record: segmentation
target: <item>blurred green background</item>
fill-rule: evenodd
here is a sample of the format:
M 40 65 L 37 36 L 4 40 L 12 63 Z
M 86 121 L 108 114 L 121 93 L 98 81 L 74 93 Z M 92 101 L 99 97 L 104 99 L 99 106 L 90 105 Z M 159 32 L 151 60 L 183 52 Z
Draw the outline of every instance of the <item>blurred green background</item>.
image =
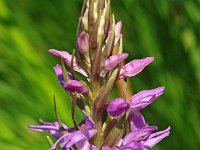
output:
M 56 95 L 59 110 L 59 114 L 63 121 L 70 126 L 72 125 L 70 113 L 70 100 L 60 86 L 54 73 L 52 67 L 60 61 L 49 54 L 46 50 L 53 48 L 61 50 L 65 49 L 71 52 L 75 46 L 75 37 L 78 18 L 83 0 L 0 0 L 0 150 L 44 150 L 49 148 L 45 137 L 45 133 L 42 134 L 30 131 L 26 126 L 30 124 L 37 124 L 37 120 L 41 118 L 48 121 L 55 121 L 55 117 L 53 109 L 53 94 Z M 171 125 L 171 135 L 160 143 L 155 149 L 170 150 L 168 149 L 197 150 L 200 146 L 200 39 L 200 0 L 116 0 L 112 0 L 112 7 L 117 20 L 123 20 L 124 47 L 124 51 L 130 53 L 127 62 L 133 59 L 149 56 L 155 56 L 155 61 L 139 75 L 131 79 L 133 91 L 135 93 L 141 90 L 154 88 L 162 85 L 166 86 L 166 93 L 146 109 L 143 112 L 150 125 L 157 125 L 161 130 Z

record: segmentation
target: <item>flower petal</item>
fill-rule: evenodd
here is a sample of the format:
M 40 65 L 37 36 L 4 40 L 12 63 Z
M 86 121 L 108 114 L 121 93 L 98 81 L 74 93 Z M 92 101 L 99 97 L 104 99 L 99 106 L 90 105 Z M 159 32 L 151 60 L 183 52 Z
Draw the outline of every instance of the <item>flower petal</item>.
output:
M 52 130 L 59 131 L 59 127 L 51 126 L 45 126 L 41 125 L 43 126 L 29 125 L 28 127 L 33 130 L 41 132 L 48 131 Z
M 71 65 L 72 55 L 71 55 L 66 51 L 59 51 L 54 49 L 50 49 L 49 52 L 50 53 L 58 57 L 63 59 L 68 66 L 71 67 Z M 73 61 L 74 66 L 77 66 L 76 58 L 74 58 L 74 63 Z
M 54 68 L 54 70 L 58 78 L 59 82 L 63 87 L 65 83 L 64 78 L 62 71 L 62 67 L 61 66 L 57 64 Z
M 133 141 L 129 143 L 127 143 L 127 144 L 120 147 L 119 150 L 148 150 L 148 148 L 144 147 L 141 143 Z
M 63 59 L 68 66 L 69 67 L 71 67 L 72 55 L 71 56 L 68 52 L 64 51 L 59 51 L 54 49 L 50 49 L 49 52 L 50 53 L 58 57 Z M 78 72 L 85 76 L 86 77 L 88 76 L 86 72 L 79 66 L 78 66 L 76 58 L 74 56 L 73 65 L 73 69 Z
M 61 137 L 61 138 L 57 140 L 55 144 L 49 149 L 52 150 L 56 150 L 56 146 L 60 143 L 60 147 L 64 149 L 70 149 L 73 145 L 77 145 L 75 146 L 80 150 L 96 150 L 95 147 L 95 146 L 90 145 L 88 141 L 89 139 L 97 133 L 97 130 L 96 129 L 90 130 L 85 129 L 85 131 L 84 132 L 80 131 L 76 131 L 72 133 L 67 133 Z
M 88 88 L 84 86 L 82 82 L 75 80 L 70 80 L 64 85 L 64 89 L 68 91 L 82 93 L 88 93 L 89 92 Z
M 107 71 L 111 71 L 112 70 L 120 63 L 129 56 L 128 55 L 127 53 L 122 53 L 124 54 L 113 55 L 109 57 L 110 58 L 105 61 L 104 70 Z
M 85 127 L 87 130 L 91 129 L 95 129 L 96 127 L 94 122 L 87 113 L 83 110 L 82 111 L 85 116 L 85 118 L 83 119 L 85 126 Z
M 97 130 L 96 129 L 92 129 L 88 130 L 87 128 L 83 128 L 85 129 L 81 130 L 82 132 L 87 138 L 88 139 L 92 138 L 95 134 L 96 136 Z
M 161 141 L 162 139 L 168 136 L 169 136 L 170 132 L 170 127 L 168 127 L 168 128 L 162 131 L 151 134 L 146 141 L 142 142 L 142 144 L 151 148 Z
M 133 131 L 129 133 L 129 134 L 125 136 L 123 143 L 124 145 L 131 142 L 132 141 L 136 141 L 140 142 L 143 138 L 144 137 L 147 135 L 148 135 L 157 130 L 157 127 L 155 126 L 149 126 L 147 127 L 141 128 Z
M 104 146 L 103 145 L 102 150 L 119 150 L 116 148 L 112 147 L 112 148 L 108 146 Z
M 42 132 L 47 131 L 54 137 L 58 139 L 62 136 L 62 134 L 60 130 L 58 122 L 45 122 L 42 120 L 38 121 L 43 124 L 39 126 L 31 125 L 28 127 L 35 131 L 37 131 Z M 65 131 L 72 131 L 72 130 L 68 128 L 65 124 L 62 124 L 63 127 Z
M 159 87 L 155 89 L 142 91 L 138 93 L 131 97 L 129 102 L 131 106 L 132 109 L 136 110 L 140 110 L 144 108 L 150 104 L 157 98 L 164 93 L 165 88 L 163 87 Z
M 118 78 L 119 79 L 130 77 L 134 76 L 141 72 L 144 68 L 152 62 L 154 58 L 152 57 L 148 57 L 141 59 L 137 59 L 132 61 L 127 64 L 120 70 L 120 74 Z
M 131 110 L 129 115 L 131 127 L 131 131 L 135 131 L 134 130 L 142 128 L 147 126 L 146 122 L 145 122 L 144 118 L 140 112 L 135 110 Z
M 66 148 L 66 149 L 71 147 L 65 147 L 67 143 L 66 142 L 73 145 L 73 143 L 77 143 L 76 142 L 87 138 L 79 131 L 77 131 L 73 133 L 67 133 L 65 134 L 57 140 L 54 144 L 49 150 L 56 150 L 57 145 L 63 141 L 64 139 L 64 141 L 61 146 Z M 72 141 L 69 143 L 68 140 L 70 138 L 72 138 Z M 74 137 L 73 139 L 74 134 L 75 136 L 76 134 L 77 138 Z
M 85 141 L 81 141 L 77 143 L 76 144 L 77 149 L 80 150 L 99 150 L 96 146 L 92 145 L 86 140 Z
M 58 63 L 54 68 L 54 70 L 58 78 L 60 84 L 64 87 L 65 83 L 63 74 L 62 69 L 62 68 Z M 71 73 L 68 73 L 69 80 L 70 79 L 72 79 L 72 77 Z
M 92 148 L 93 147 L 89 144 L 88 140 L 97 133 L 97 130 L 95 129 L 91 130 L 87 130 L 87 132 L 85 128 L 85 132 L 79 131 L 77 131 L 71 134 L 71 135 L 64 138 L 64 142 L 59 145 L 63 148 L 70 148 L 75 144 L 78 149 L 81 150 L 91 150 L 88 148 Z
M 115 117 L 120 115 L 127 111 L 129 107 L 129 105 L 124 99 L 120 98 L 117 98 L 113 100 L 109 103 L 107 110 L 112 117 Z
M 94 129 L 95 128 L 95 124 L 91 118 L 86 118 L 85 125 L 85 127 L 88 131 L 90 129 Z

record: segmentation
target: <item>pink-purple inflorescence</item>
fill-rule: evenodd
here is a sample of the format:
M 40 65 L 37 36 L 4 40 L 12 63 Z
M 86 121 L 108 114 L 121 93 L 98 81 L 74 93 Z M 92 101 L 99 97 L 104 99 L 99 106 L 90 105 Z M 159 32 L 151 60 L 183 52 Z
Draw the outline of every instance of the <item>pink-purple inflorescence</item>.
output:
M 72 117 L 74 125 L 74 128 L 69 128 L 57 118 L 57 122 L 47 122 L 40 120 L 41 126 L 30 125 L 29 127 L 33 130 L 41 132 L 47 131 L 49 134 L 57 140 L 53 143 L 49 137 L 50 150 L 55 150 L 58 146 L 64 150 L 101 150 L 146 150 L 150 149 L 163 139 L 168 136 L 170 132 L 170 128 L 157 132 L 157 126 L 149 126 L 144 119 L 140 111 L 149 105 L 160 96 L 164 93 L 164 87 L 160 87 L 150 90 L 145 90 L 133 95 L 128 101 L 126 98 L 126 86 L 124 86 L 122 97 L 111 100 L 109 97 L 116 81 L 122 79 L 124 80 L 124 84 L 126 85 L 127 78 L 135 76 L 141 72 L 145 67 L 151 63 L 154 59 L 153 57 L 148 57 L 131 61 L 123 66 L 122 62 L 128 57 L 128 53 L 123 53 L 122 40 L 122 22 L 115 23 L 115 19 L 110 6 L 110 0 L 85 0 L 83 6 L 78 26 L 77 35 L 77 43 L 76 47 L 78 56 L 76 59 L 74 51 L 72 55 L 65 51 L 59 51 L 54 49 L 50 49 L 49 52 L 61 59 L 61 65 L 57 64 L 54 68 L 54 70 L 62 87 L 72 98 Z M 75 107 L 78 107 L 83 111 L 84 117 L 81 123 L 77 124 L 74 116 L 75 114 Z M 76 77 L 74 72 L 78 72 L 84 76 L 86 80 L 84 82 Z M 66 66 L 72 69 L 70 72 L 67 71 Z

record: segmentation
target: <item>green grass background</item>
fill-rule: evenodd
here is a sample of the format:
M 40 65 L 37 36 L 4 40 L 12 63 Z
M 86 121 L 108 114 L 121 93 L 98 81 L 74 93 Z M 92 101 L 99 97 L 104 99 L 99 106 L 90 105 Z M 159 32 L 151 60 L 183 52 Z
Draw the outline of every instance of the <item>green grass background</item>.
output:
M 47 50 L 51 48 L 72 51 L 75 46 L 75 37 L 77 22 L 83 0 L 0 0 L 0 150 L 44 150 L 49 148 L 44 134 L 37 133 L 30 131 L 26 126 L 30 124 L 37 124 L 37 119 L 41 118 L 48 121 L 55 121 L 55 116 L 53 110 L 53 94 L 56 95 L 60 116 L 65 123 L 72 127 L 70 112 L 71 108 L 70 98 L 67 96 L 58 83 L 52 68 L 59 60 L 50 55 Z M 117 20 L 123 20 L 124 47 L 124 51 L 130 53 L 127 62 L 133 59 L 149 56 L 155 56 L 155 61 L 139 75 L 131 79 L 134 94 L 141 90 L 154 88 L 163 85 L 166 87 L 166 93 L 143 111 L 146 118 L 150 125 L 157 125 L 161 130 L 171 125 L 171 132 L 170 136 L 161 142 L 155 149 L 170 150 L 168 149 L 197 150 L 200 146 L 200 39 L 200 0 L 112 0 L 112 7 Z M 116 95 L 116 91 L 112 94 Z

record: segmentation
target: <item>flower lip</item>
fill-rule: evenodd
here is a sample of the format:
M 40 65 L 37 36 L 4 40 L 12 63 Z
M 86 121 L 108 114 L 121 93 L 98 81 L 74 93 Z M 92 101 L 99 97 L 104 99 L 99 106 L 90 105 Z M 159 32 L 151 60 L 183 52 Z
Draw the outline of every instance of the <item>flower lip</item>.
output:
M 112 117 L 115 117 L 120 115 L 125 112 L 129 109 L 129 105 L 124 99 L 120 98 L 115 98 L 117 99 L 112 100 L 109 104 L 107 108 L 107 110 Z
M 84 86 L 82 82 L 75 80 L 70 80 L 64 85 L 64 89 L 68 91 L 82 93 L 89 93 L 89 92 L 88 88 Z

